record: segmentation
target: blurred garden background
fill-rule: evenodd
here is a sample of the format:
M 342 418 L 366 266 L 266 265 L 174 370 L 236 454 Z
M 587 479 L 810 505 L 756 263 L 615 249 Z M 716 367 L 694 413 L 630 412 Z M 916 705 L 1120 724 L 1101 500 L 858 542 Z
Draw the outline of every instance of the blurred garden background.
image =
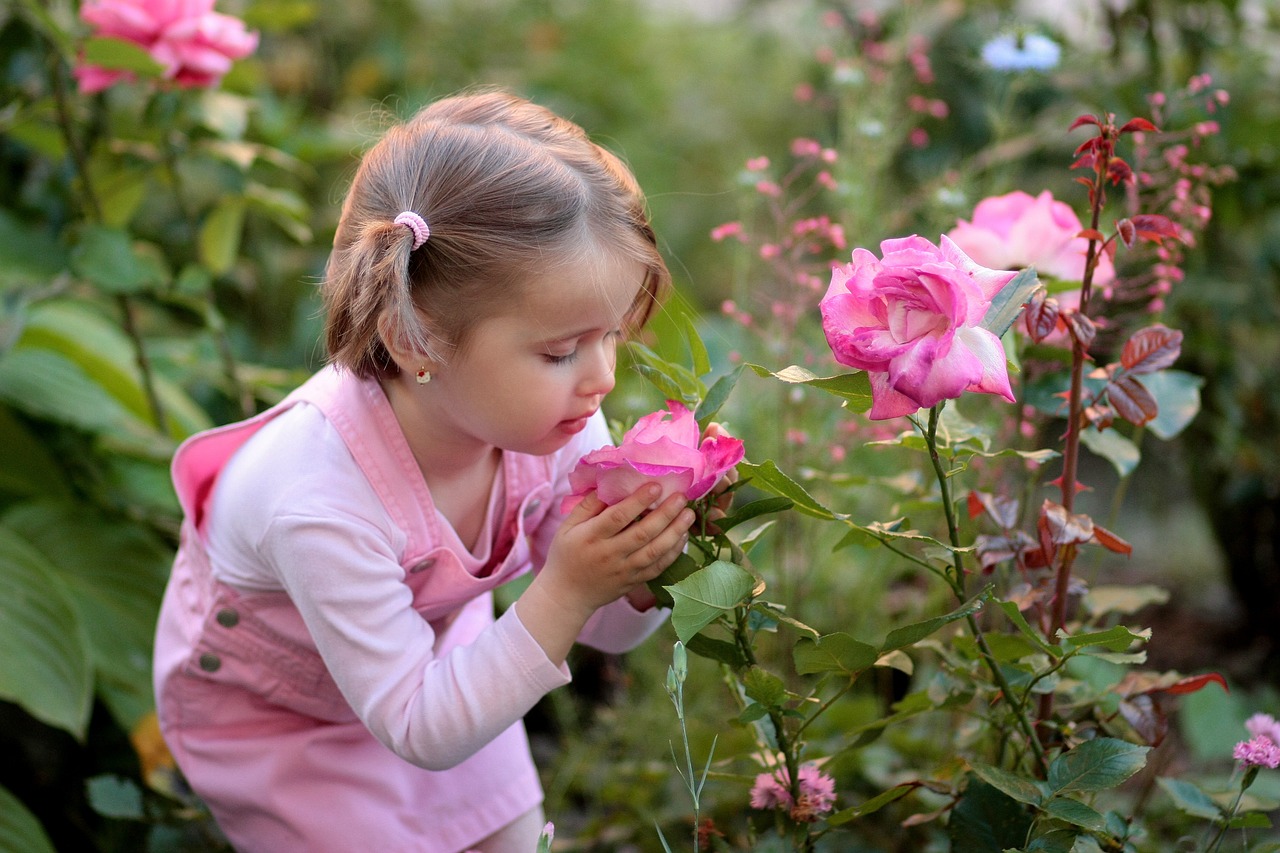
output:
M 264 409 L 323 363 L 317 283 L 356 158 L 388 124 L 434 98 L 483 84 L 511 89 L 570 117 L 631 165 L 645 190 L 677 291 L 643 342 L 671 362 L 700 358 L 685 329 L 696 328 L 714 376 L 746 363 L 835 373 L 816 313 L 832 265 L 887 238 L 948 233 L 986 196 L 1049 190 L 1086 220 L 1088 197 L 1069 169 L 1084 135 L 1067 131 L 1080 114 L 1152 118 L 1182 149 L 1143 136 L 1151 170 L 1166 169 L 1164 203 L 1195 221 L 1194 236 L 1116 312 L 1145 312 L 1185 333 L 1178 366 L 1199 409 L 1175 430 L 1127 430 L 1122 444 L 1091 445 L 1081 464 L 1082 506 L 1134 546 L 1132 556 L 1092 557 L 1083 577 L 1137 591 L 1132 619 L 1152 627 L 1148 665 L 1186 675 L 1216 671 L 1228 684 L 1169 699 L 1170 727 L 1126 791 L 1147 817 L 1155 849 L 1169 849 L 1197 810 L 1154 776 L 1189 778 L 1220 794 L 1237 771 L 1230 755 L 1250 714 L 1280 712 L 1280 9 L 1276 0 L 1082 0 L 1076 3 L 933 0 L 219 0 L 216 8 L 259 36 L 255 49 L 209 85 L 163 85 L 143 53 L 96 41 L 75 0 L 8 0 L 0 9 L 0 848 L 27 851 L 221 850 L 217 832 L 172 772 L 150 715 L 150 639 L 180 520 L 166 465 L 184 436 Z M 625 659 L 578 652 L 573 685 L 546 698 L 529 719 L 559 850 L 644 851 L 687 848 L 693 812 L 671 754 L 681 732 L 664 684 L 675 635 L 666 629 Z M 866 444 L 899 431 L 842 410 L 832 398 L 746 370 L 719 416 L 757 463 L 769 458 L 812 493 L 885 518 L 911 514 L 915 482 L 890 450 Z M 796 513 L 781 518 L 752 556 L 774 599 L 799 621 L 869 639 L 948 607 L 946 593 L 873 542 L 848 542 L 839 528 Z M 951 721 L 927 715 L 830 751 L 842 808 L 856 805 L 947 756 Z M 852 820 L 817 842 L 826 851 L 952 850 L 944 804 L 923 793 Z M 749 737 L 717 663 L 694 657 L 684 692 L 694 755 L 732 757 Z M 790 850 L 745 829 L 751 778 L 742 768 L 713 765 L 700 808 L 722 834 L 703 848 Z M 835 741 L 926 683 L 888 666 L 873 670 L 808 737 Z M 605 408 L 621 426 L 662 405 L 664 394 L 629 369 Z M 86 93 L 74 70 L 91 59 L 132 76 Z M 1280 803 L 1280 771 L 1261 771 L 1249 807 L 1264 814 Z M 1001 410 L 1011 421 L 1037 401 L 1023 398 Z M 1274 842 L 1259 822 L 1247 843 Z

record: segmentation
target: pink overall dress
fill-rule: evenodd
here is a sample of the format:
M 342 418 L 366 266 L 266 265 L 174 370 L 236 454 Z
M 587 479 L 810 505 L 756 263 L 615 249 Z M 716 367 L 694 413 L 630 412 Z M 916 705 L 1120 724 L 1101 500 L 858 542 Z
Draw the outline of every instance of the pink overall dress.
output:
M 180 547 L 161 611 L 155 651 L 155 688 L 162 731 L 181 769 L 239 851 L 333 853 L 409 851 L 457 853 L 535 807 L 543 797 L 522 724 L 518 721 L 458 765 L 435 773 L 410 764 L 376 740 L 342 696 L 287 593 L 239 591 L 213 578 L 204 544 L 207 505 L 220 472 L 231 455 L 272 418 L 302 401 L 318 407 L 340 435 L 389 515 L 408 537 L 400 563 L 416 610 L 435 629 L 435 657 L 442 657 L 495 625 L 491 589 L 530 568 L 529 538 L 552 507 L 547 461 L 539 457 L 504 453 L 505 500 L 490 574 L 474 577 L 433 535 L 441 521 L 421 480 L 404 477 L 407 447 L 379 385 L 330 368 L 319 373 L 275 407 L 254 418 L 194 436 L 179 449 L 173 463 L 174 480 L 185 515 Z M 548 690 L 569 679 L 560 667 Z

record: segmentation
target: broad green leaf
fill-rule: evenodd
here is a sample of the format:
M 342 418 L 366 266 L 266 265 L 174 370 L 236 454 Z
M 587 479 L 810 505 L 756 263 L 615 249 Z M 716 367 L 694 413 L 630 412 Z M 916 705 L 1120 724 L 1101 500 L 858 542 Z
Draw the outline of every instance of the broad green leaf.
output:
M 673 585 L 685 579 L 698 571 L 700 567 L 696 561 L 686 553 L 681 553 L 658 577 L 648 581 L 647 586 L 657 599 L 658 605 L 669 609 L 674 606 L 674 602 L 666 587 Z
M 1054 795 L 1075 792 L 1096 792 L 1116 787 L 1145 766 L 1148 747 L 1135 745 L 1117 739 L 1104 737 L 1084 742 L 1059 756 L 1049 766 L 1047 782 Z
M 958 620 L 963 619 L 981 610 L 985 601 L 990 598 L 990 590 L 985 590 L 947 614 L 898 628 L 889 633 L 880 649 L 880 654 L 911 646 L 945 626 Z
M 1137 641 L 1147 641 L 1151 634 L 1150 628 L 1135 633 L 1125 626 L 1117 625 L 1105 630 L 1069 635 L 1059 631 L 1059 637 L 1064 650 L 1075 650 L 1090 647 L 1101 647 L 1112 652 L 1125 652 Z
M 1024 305 L 1041 284 L 1033 267 L 1027 267 L 1021 271 L 994 296 L 980 327 L 988 331 L 1001 338 L 1017 319 Z
M 38 819 L 12 794 L 0 785 L 0 850 L 27 853 L 56 853 L 54 846 L 44 831 Z
M 736 644 L 723 640 L 708 637 L 704 634 L 697 634 L 689 639 L 686 645 L 687 650 L 702 657 L 717 661 L 728 665 L 735 670 L 740 670 L 747 665 L 747 660 L 742 651 Z
M 832 826 L 839 826 L 859 818 L 864 817 L 906 796 L 916 789 L 917 785 L 913 783 L 904 783 L 893 787 L 857 805 L 843 809 L 827 817 L 826 822 Z
M 14 531 L 0 525 L 0 698 L 17 703 L 38 720 L 82 738 L 86 732 L 92 697 L 92 673 L 84 636 L 74 609 L 46 560 Z
M 674 604 L 671 620 L 678 638 L 686 643 L 714 620 L 747 600 L 756 584 L 754 577 L 742 567 L 723 561 L 716 561 L 677 583 L 664 588 L 671 594 Z
M 1179 370 L 1162 370 L 1142 377 L 1143 384 L 1155 399 L 1158 406 L 1158 414 L 1146 427 L 1163 441 L 1175 437 L 1185 429 L 1200 411 L 1201 405 L 1200 389 L 1205 381 L 1202 377 Z
M 689 406 L 694 406 L 706 396 L 706 388 L 703 382 L 684 366 L 666 360 L 644 345 L 637 342 L 630 342 L 627 346 L 636 370 L 658 388 L 666 398 L 680 401 Z
M 2 520 L 6 528 L 20 536 L 41 557 L 48 570 L 59 580 L 88 644 L 88 652 L 97 674 L 98 689 L 124 730 L 131 730 L 140 718 L 152 709 L 151 656 L 155 621 L 172 558 L 170 549 L 140 526 L 122 524 L 76 504 L 25 504 L 7 513 Z M 66 536 L 66 531 L 75 529 L 76 536 Z
M 1043 809 L 1044 813 L 1053 818 L 1096 832 L 1107 832 L 1106 821 L 1102 814 L 1081 801 L 1067 797 L 1055 797 L 1044 804 Z
M 984 851 L 1001 851 L 1012 848 L 1018 848 L 1025 843 L 1032 820 L 1028 808 L 982 780 L 971 777 L 962 797 L 953 811 L 947 829 L 952 851 Z
M 695 413 L 695 417 L 700 427 L 705 430 L 706 426 L 716 415 L 727 401 L 743 371 L 742 365 L 716 380 L 707 392 Z
M 218 203 L 206 217 L 200 229 L 198 240 L 199 255 L 202 262 L 215 276 L 227 273 L 235 263 L 239 253 L 246 208 L 245 198 L 237 196 L 228 196 Z
M 7 210 L 0 208 L 0 292 L 15 286 L 22 286 L 44 288 L 68 263 L 67 252 L 61 243 L 46 230 L 20 220 Z
M 808 515 L 832 521 L 838 516 L 811 496 L 804 488 L 778 469 L 771 459 L 758 465 L 748 462 L 739 463 L 738 469 L 746 477 L 750 478 L 752 485 L 792 501 L 796 510 Z
M 123 163 L 114 153 L 104 150 L 89 163 L 90 176 L 102 215 L 102 224 L 117 229 L 124 229 L 152 188 L 149 186 L 147 170 L 127 161 Z M 163 262 L 158 268 L 164 269 Z
M 16 417 L 8 406 L 0 406 L 0 493 L 26 497 L 67 497 L 70 493 L 66 477 L 42 442 Z
M 1091 427 L 1083 429 L 1080 433 L 1080 442 L 1096 455 L 1111 463 L 1120 477 L 1126 477 L 1132 473 L 1140 462 L 1141 454 L 1137 445 L 1114 429 L 1098 430 Z
M 805 368 L 793 365 L 776 372 L 755 364 L 747 365 L 760 376 L 770 376 L 792 384 L 802 384 L 819 389 L 841 398 L 849 410 L 856 412 L 864 412 L 870 410 L 872 403 L 870 381 L 866 373 L 861 371 L 827 377 L 820 377 Z
M 164 68 L 147 50 L 132 41 L 103 37 L 92 37 L 83 42 L 84 60 L 90 64 L 113 70 L 130 71 L 152 77 L 160 75 Z
M 66 29 L 57 22 L 50 13 L 48 0 L 17 0 L 20 11 L 31 21 L 44 37 L 57 48 L 63 62 L 69 66 L 74 64 L 76 56 L 76 46 Z M 0 849 L 11 849 L 1 845 Z
M 786 688 L 781 678 L 758 666 L 752 666 L 741 675 L 741 679 L 746 695 L 766 708 L 780 707 L 786 698 Z
M 792 508 L 794 503 L 790 498 L 780 497 L 757 500 L 736 508 L 734 512 L 725 518 L 716 521 L 716 525 L 723 533 L 744 522 L 763 515 L 785 511 Z
M 797 641 L 792 651 L 797 673 L 804 675 L 820 673 L 840 673 L 853 677 L 874 665 L 881 654 L 874 646 L 857 640 L 848 634 L 840 632 L 821 636 L 816 640 L 804 637 Z
M 86 227 L 71 253 L 71 268 L 77 275 L 91 282 L 106 293 L 117 294 L 131 294 L 159 286 L 167 280 L 167 273 L 157 254 L 142 251 L 127 232 L 120 228 L 94 225 Z
M 313 238 L 312 230 L 307 223 L 309 212 L 305 201 L 301 196 L 286 190 L 264 186 L 252 181 L 246 189 L 245 197 L 249 204 L 266 215 L 280 228 L 296 242 L 303 245 L 310 243 Z
M 86 792 L 90 804 L 97 813 L 107 817 L 126 820 L 142 820 L 146 817 L 143 805 L 142 791 L 132 781 L 120 776 L 104 774 L 88 779 L 86 783 Z
M 1188 781 L 1159 776 L 1157 781 L 1160 786 L 1172 799 L 1176 807 L 1181 811 L 1194 817 L 1216 821 L 1222 818 L 1222 809 L 1206 794 L 1197 786 Z
M 1017 802 L 1037 806 L 1046 798 L 1047 792 L 1043 782 L 989 765 L 971 761 L 972 772 L 987 784 L 999 790 Z

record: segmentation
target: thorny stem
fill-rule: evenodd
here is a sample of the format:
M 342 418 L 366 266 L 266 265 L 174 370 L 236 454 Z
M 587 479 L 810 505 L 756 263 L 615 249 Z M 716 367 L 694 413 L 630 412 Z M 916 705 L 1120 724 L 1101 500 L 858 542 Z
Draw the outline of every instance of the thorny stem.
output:
M 1258 766 L 1247 767 L 1239 790 L 1229 810 L 1223 818 L 1212 841 L 1206 849 L 1205 853 L 1214 853 L 1218 848 L 1231 822 L 1234 818 L 1242 801 L 1245 792 L 1252 783 L 1258 772 Z
M 61 59 L 54 56 L 51 76 L 53 92 L 58 123 L 81 183 L 81 195 L 85 200 L 90 216 L 94 221 L 101 222 L 103 217 L 101 203 L 98 198 L 91 179 L 86 157 L 74 129 L 66 92 Z M 166 432 L 166 416 L 155 386 L 153 370 L 140 333 L 137 327 L 132 301 L 124 294 L 117 294 L 115 300 L 121 312 L 123 327 L 133 346 L 135 361 L 139 370 L 143 388 L 154 424 L 161 433 Z
M 946 518 L 951 549 L 953 574 L 948 577 L 954 593 L 962 603 L 965 599 L 964 569 L 961 555 L 959 530 L 954 508 L 949 478 L 944 468 L 937 444 L 937 428 L 943 403 L 930 408 L 928 427 L 924 432 L 933 468 L 938 481 Z M 1047 768 L 1047 757 L 1043 747 L 1021 705 L 1015 701 L 1015 694 L 993 653 L 975 616 L 968 613 L 965 620 L 971 634 L 974 638 L 984 663 L 989 670 L 1002 695 L 1013 711 L 1015 719 L 1035 755 L 1039 767 L 1042 771 Z

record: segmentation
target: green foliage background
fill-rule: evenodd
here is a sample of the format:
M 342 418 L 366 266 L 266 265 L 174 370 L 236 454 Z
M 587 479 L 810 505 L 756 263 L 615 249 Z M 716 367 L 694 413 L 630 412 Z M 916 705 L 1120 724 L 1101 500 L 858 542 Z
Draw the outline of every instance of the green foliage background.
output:
M 84 32 L 72 0 L 20 0 L 0 8 L 0 748 L 0 846 L 3 850 L 216 849 L 217 835 L 175 783 L 144 777 L 151 633 L 179 522 L 166 464 L 184 436 L 268 405 L 321 362 L 316 287 L 344 189 L 359 153 L 387 123 L 433 98 L 477 85 L 507 86 L 574 119 L 631 164 L 645 189 L 680 291 L 648 342 L 672 356 L 680 314 L 695 318 L 718 365 L 749 343 L 718 315 L 719 302 L 775 287 L 757 266 L 707 237 L 716 224 L 750 216 L 755 202 L 741 164 L 759 154 L 783 161 L 792 138 L 809 136 L 841 150 L 842 202 L 831 213 L 859 247 L 916 231 L 934 237 L 985 195 L 1021 188 L 1073 198 L 1065 126 L 1080 112 L 1144 113 L 1143 95 L 1207 70 L 1233 97 L 1207 159 L 1232 164 L 1240 179 L 1215 191 L 1215 216 L 1170 307 L 1171 321 L 1189 333 L 1182 366 L 1207 378 L 1204 410 L 1184 443 L 1161 451 L 1157 486 L 1186 485 L 1203 505 L 1209 553 L 1226 552 L 1244 629 L 1262 652 L 1233 677 L 1265 698 L 1280 607 L 1275 520 L 1280 514 L 1276 365 L 1280 363 L 1280 23 L 1275 3 L 1142 1 L 1119 13 L 1109 4 L 1076 4 L 1094 34 L 1067 47 L 1062 70 L 1014 88 L 975 59 L 983 40 L 1016 20 L 1011 4 L 756 2 L 667 4 L 622 0 L 246 0 L 218 4 L 262 33 L 262 46 L 211 93 L 153 93 L 143 85 L 117 87 L 97 98 L 78 97 L 68 71 Z M 679 827 L 684 816 L 662 736 L 672 725 L 660 678 L 670 637 L 663 636 L 626 663 L 583 657 L 600 691 L 553 694 L 536 712 L 550 814 L 583 849 L 654 848 L 653 822 Z M 821 16 L 876 8 L 892 31 L 927 36 L 937 80 L 930 94 L 951 107 L 924 149 L 907 142 L 906 78 L 875 86 L 840 80 L 814 53 L 823 44 L 856 52 Z M 777 555 L 777 584 L 804 618 L 874 637 L 886 632 L 886 612 L 857 602 L 889 600 L 873 554 L 834 561 L 821 534 L 794 529 L 811 547 Z M 779 448 L 786 401 L 741 391 L 726 414 L 750 447 Z M 926 830 L 904 833 L 889 821 L 866 828 L 865 850 L 926 849 Z M 909 734 L 868 747 L 862 760 L 882 775 L 925 744 Z M 624 382 L 609 413 L 624 421 L 658 402 L 639 381 Z M 876 716 L 881 698 L 869 691 L 829 724 L 854 726 Z M 1237 700 L 1199 699 L 1203 720 L 1245 714 Z M 1192 750 L 1223 750 L 1210 724 L 1185 734 Z M 740 808 L 746 791 L 725 792 L 724 809 Z M 800 83 L 815 87 L 814 102 L 792 97 Z M 694 668 L 711 694 L 716 674 Z M 1174 565 L 1164 579 L 1186 583 Z

